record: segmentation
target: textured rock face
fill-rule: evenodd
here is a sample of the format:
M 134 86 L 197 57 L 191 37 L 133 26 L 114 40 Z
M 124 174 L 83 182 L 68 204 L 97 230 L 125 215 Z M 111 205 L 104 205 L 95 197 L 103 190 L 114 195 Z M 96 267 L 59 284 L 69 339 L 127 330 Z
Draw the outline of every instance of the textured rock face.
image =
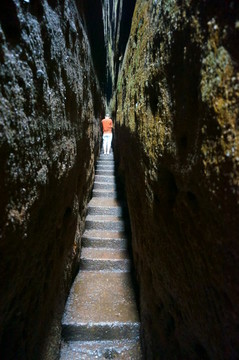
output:
M 1 167 L 0 186 L 0 235 L 1 269 L 0 332 L 1 346 L 0 359 L 39 359 L 43 345 L 43 339 L 47 335 L 56 311 L 60 313 L 72 274 L 76 268 L 85 213 L 85 206 L 90 194 L 94 172 L 94 161 L 99 149 L 99 117 L 103 113 L 101 97 L 92 67 L 88 44 L 75 1 L 38 1 L 2 0 L 0 6 L 0 36 L 1 40 L 0 53 L 0 76 L 1 80 L 0 107 L 0 163 Z M 56 353 L 54 349 L 50 358 L 56 358 Z M 57 331 L 58 322 L 54 325 Z
M 91 47 L 92 58 L 95 70 L 100 83 L 101 88 L 106 92 L 106 51 L 104 35 L 103 14 L 102 4 L 102 0 L 81 0 L 77 2 L 87 33 Z
M 102 0 L 102 14 L 104 29 L 104 37 L 106 52 L 106 67 L 107 71 L 106 76 L 107 91 L 106 91 L 108 100 L 110 99 L 115 89 L 119 69 L 124 53 L 130 30 L 131 22 L 135 4 L 135 0 Z
M 141 313 L 144 331 L 144 342 L 148 359 L 235 359 L 239 357 L 238 338 L 238 309 L 239 279 L 238 262 L 239 255 L 238 240 L 239 165 L 238 132 L 239 75 L 238 71 L 239 57 L 237 42 L 239 34 L 239 7 L 237 1 L 149 1 L 137 0 L 128 48 L 119 80 L 113 106 L 116 110 L 116 147 L 119 166 L 126 188 L 132 228 L 132 245 L 140 288 Z

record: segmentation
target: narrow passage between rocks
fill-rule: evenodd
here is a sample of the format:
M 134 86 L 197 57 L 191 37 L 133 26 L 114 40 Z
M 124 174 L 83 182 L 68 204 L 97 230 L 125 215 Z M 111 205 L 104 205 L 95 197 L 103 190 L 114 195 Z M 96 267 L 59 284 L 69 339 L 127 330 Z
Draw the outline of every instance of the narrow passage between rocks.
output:
M 86 220 L 86 228 L 82 240 L 82 249 L 80 265 L 80 270 L 73 284 L 66 306 L 62 322 L 62 335 L 61 360 L 106 359 L 142 359 L 140 344 L 140 325 L 130 273 L 130 261 L 127 250 L 127 241 L 121 206 L 117 200 L 115 179 L 113 154 L 107 155 L 101 154 L 98 161 L 93 192 L 93 197 L 88 206 L 88 214 Z

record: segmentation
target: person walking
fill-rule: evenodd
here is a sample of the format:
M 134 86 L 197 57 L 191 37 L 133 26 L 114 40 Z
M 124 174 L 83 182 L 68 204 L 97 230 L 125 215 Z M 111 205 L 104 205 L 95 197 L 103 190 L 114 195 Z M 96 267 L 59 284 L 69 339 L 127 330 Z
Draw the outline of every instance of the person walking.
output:
M 103 134 L 103 148 L 104 154 L 109 154 L 111 149 L 112 138 L 112 134 L 113 124 L 112 120 L 109 115 L 110 114 L 106 114 L 105 118 L 102 120 Z

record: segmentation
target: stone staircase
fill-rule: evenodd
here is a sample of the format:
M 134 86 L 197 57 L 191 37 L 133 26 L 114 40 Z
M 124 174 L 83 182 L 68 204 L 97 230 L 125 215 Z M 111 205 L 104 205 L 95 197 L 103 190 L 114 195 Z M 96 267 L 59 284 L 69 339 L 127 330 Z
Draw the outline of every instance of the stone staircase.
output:
M 130 262 L 127 250 L 127 241 L 124 231 L 124 222 L 122 218 L 122 209 L 117 200 L 115 184 L 113 155 L 100 155 L 97 166 L 93 193 L 93 197 L 88 206 L 88 214 L 86 220 L 86 228 L 82 240 L 82 249 L 80 265 L 80 270 L 73 284 L 66 306 L 62 322 L 62 333 L 61 360 L 112 359 L 138 360 L 142 358 L 140 346 L 140 326 L 130 274 Z

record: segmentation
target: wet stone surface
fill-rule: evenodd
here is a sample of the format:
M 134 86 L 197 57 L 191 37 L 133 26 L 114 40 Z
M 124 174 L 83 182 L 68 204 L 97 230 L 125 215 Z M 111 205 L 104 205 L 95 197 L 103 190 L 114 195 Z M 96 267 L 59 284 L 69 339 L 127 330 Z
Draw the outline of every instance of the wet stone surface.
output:
M 70 359 L 75 360 L 82 359 L 80 360 L 99 359 L 126 359 L 124 360 L 132 359 L 137 360 L 142 359 L 139 341 L 130 341 L 126 342 L 118 341 L 90 341 L 88 342 L 74 342 L 64 343 L 61 354 L 61 360 L 68 360 L 70 354 Z
M 134 296 L 130 279 L 130 274 L 126 272 L 104 272 L 84 271 L 80 272 L 75 281 L 69 298 L 68 299 L 66 310 L 63 319 L 63 324 L 69 324 L 86 323 L 87 321 L 100 323 L 103 322 L 137 322 L 138 320 Z
M 121 217 L 121 208 L 114 193 L 110 199 L 108 196 L 114 184 L 114 179 L 113 175 L 102 174 L 100 181 L 104 185 L 104 189 L 99 189 L 98 197 L 94 195 L 88 206 L 88 215 L 86 221 L 86 229 L 82 239 L 82 247 L 80 267 L 80 271 L 75 280 L 70 293 L 62 321 L 62 335 L 61 360 L 72 359 L 141 359 L 140 338 L 140 325 L 131 278 L 129 257 L 127 251 L 126 236 L 124 232 L 124 223 Z M 101 155 L 102 160 L 98 161 L 99 167 L 103 170 L 114 166 L 112 156 L 107 158 Z

